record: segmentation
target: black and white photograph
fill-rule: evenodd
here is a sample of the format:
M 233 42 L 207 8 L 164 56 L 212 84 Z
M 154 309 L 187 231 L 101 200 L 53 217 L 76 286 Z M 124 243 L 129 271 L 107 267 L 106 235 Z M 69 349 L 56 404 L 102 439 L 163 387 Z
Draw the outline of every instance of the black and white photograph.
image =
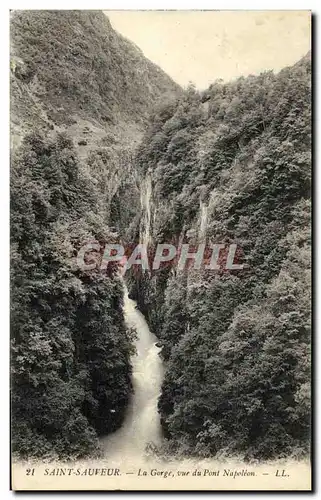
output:
M 10 394 L 12 490 L 19 491 L 187 491 L 311 491 L 311 176 L 311 10 L 108 10 L 102 10 L 10 10 Z

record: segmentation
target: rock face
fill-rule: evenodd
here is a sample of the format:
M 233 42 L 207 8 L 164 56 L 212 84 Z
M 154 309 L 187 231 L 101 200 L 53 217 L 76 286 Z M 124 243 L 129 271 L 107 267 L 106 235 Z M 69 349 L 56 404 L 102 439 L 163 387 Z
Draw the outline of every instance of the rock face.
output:
M 114 30 L 105 14 L 99 11 L 14 11 L 11 20 L 11 133 L 12 149 L 16 148 L 26 134 L 35 131 L 54 139 L 57 133 L 66 132 L 73 142 L 79 159 L 83 161 L 89 174 L 99 186 L 101 193 L 101 209 L 106 219 L 113 217 L 112 223 L 124 227 L 139 208 L 139 193 L 136 179 L 132 166 L 132 155 L 146 128 L 151 110 L 160 101 L 170 101 L 182 93 L 181 88 L 157 66 L 145 58 L 141 50 Z M 133 211 L 128 218 L 123 216 L 126 209 L 121 211 L 119 191 L 126 191 Z
M 12 451 L 20 457 L 40 457 L 79 458 L 97 453 L 97 435 L 108 434 L 121 426 L 132 390 L 130 357 L 133 349 L 133 338 L 123 319 L 123 286 L 115 269 L 103 273 L 80 269 L 75 258 L 80 248 L 88 241 L 110 242 L 140 214 L 140 192 L 132 160 L 136 146 L 140 141 L 153 105 L 180 93 L 180 88 L 156 66 L 146 59 L 138 48 L 116 33 L 103 13 L 91 11 L 16 11 L 11 16 L 11 131 L 12 145 L 11 178 L 11 315 L 13 384 L 12 389 Z
M 133 278 L 129 290 L 159 340 L 166 368 L 159 405 L 162 425 L 171 450 L 210 457 L 217 453 L 238 454 L 257 459 L 306 454 L 309 446 L 310 315 L 310 220 L 311 142 L 311 62 L 308 54 L 297 63 L 275 74 L 268 72 L 227 83 L 215 82 L 203 93 L 191 88 L 176 103 L 159 110 L 139 149 L 136 162 L 145 180 L 142 185 L 142 215 L 139 229 L 141 238 L 153 248 L 159 243 L 189 244 L 194 253 L 202 243 L 223 245 L 218 260 L 219 268 L 214 271 L 202 266 L 200 270 L 165 265 L 159 269 L 142 271 Z M 244 267 L 240 270 L 227 271 L 228 246 L 237 245 L 236 263 Z
M 12 13 L 11 26 L 11 82 L 13 139 L 17 141 L 18 137 L 35 127 L 48 131 L 66 129 L 74 138 L 83 143 L 79 146 L 88 149 L 95 143 L 105 147 L 118 140 L 138 141 L 152 107 L 160 97 L 163 100 L 177 95 L 181 90 L 160 68 L 145 58 L 141 50 L 114 30 L 106 16 L 100 11 L 16 11 Z

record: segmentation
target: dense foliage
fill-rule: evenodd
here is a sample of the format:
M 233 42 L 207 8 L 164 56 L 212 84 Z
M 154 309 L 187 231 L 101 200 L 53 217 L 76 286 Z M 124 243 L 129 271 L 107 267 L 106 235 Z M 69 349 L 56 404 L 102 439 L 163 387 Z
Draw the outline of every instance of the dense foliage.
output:
M 201 93 L 190 87 L 184 97 L 156 111 L 138 154 L 137 163 L 142 175 L 151 179 L 152 189 L 148 234 L 151 246 L 158 242 L 182 242 L 237 243 L 241 251 L 239 260 L 246 264 L 242 271 L 223 271 L 193 270 L 178 271 L 165 268 L 132 281 L 131 291 L 160 339 L 166 370 L 159 406 L 164 430 L 172 450 L 210 456 L 220 453 L 243 453 L 245 457 L 267 458 L 307 453 L 309 439 L 310 321 L 310 107 L 310 59 L 308 55 L 299 62 L 276 75 L 271 72 L 239 79 L 230 83 L 215 82 L 207 91 Z
M 107 17 L 99 11 L 24 11 L 11 12 L 11 126 L 12 154 L 11 177 L 11 259 L 12 405 L 12 451 L 23 457 L 41 456 L 80 457 L 97 452 L 97 435 L 110 433 L 120 426 L 131 391 L 131 368 L 129 358 L 132 351 L 132 334 L 125 329 L 122 307 L 123 287 L 115 273 L 102 274 L 96 270 L 82 271 L 76 266 L 76 253 L 83 244 L 95 240 L 110 243 L 135 220 L 136 209 L 139 204 L 139 191 L 132 167 L 133 150 L 140 139 L 150 108 L 160 96 L 180 93 L 180 88 L 158 67 L 146 59 L 136 46 L 114 31 Z M 43 137 L 36 135 L 40 129 Z
M 35 135 L 26 137 L 20 150 L 13 156 L 11 174 L 11 271 L 12 367 L 13 373 L 12 382 L 13 450 L 23 456 L 31 456 L 51 454 L 61 457 L 82 456 L 93 453 L 97 445 L 97 434 L 107 433 L 120 426 L 131 390 L 130 371 L 131 337 L 124 324 L 122 312 L 122 284 L 114 273 L 105 276 L 97 270 L 83 271 L 76 265 L 76 253 L 84 242 L 96 240 L 102 243 L 111 237 L 99 211 L 97 190 L 85 167 L 80 163 L 70 140 L 60 135 L 55 141 L 49 141 Z
M 247 458 L 264 458 L 306 454 L 309 440 L 310 344 L 310 56 L 276 74 L 269 72 L 228 83 L 215 82 L 203 93 L 191 87 L 182 95 L 179 87 L 157 67 L 145 59 L 139 49 L 116 33 L 103 13 L 92 11 L 13 11 L 11 29 L 11 117 L 13 150 L 11 172 L 11 239 L 12 423 L 13 451 L 22 456 L 82 457 L 97 452 L 97 437 L 120 427 L 131 390 L 129 359 L 132 351 L 132 333 L 126 330 L 122 310 L 122 285 L 113 268 L 105 273 L 80 270 L 74 261 L 80 246 L 89 241 L 112 242 L 119 232 L 131 245 L 143 238 L 152 248 L 158 243 L 238 243 L 238 260 L 246 264 L 242 271 L 225 271 L 223 264 L 220 271 L 162 268 L 157 271 L 130 275 L 130 290 L 160 341 L 166 372 L 159 404 L 162 424 L 171 451 L 207 456 L 242 453 Z M 133 155 L 152 105 L 165 95 L 181 97 L 156 108 L 133 167 Z M 42 129 L 44 137 L 34 132 Z

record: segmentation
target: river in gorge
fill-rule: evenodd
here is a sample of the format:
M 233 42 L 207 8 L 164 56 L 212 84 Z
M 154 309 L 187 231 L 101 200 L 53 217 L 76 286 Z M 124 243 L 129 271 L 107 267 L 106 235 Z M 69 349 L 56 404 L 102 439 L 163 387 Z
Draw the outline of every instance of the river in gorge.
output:
M 150 330 L 143 315 L 138 309 L 135 301 L 128 298 L 128 292 L 125 287 L 124 300 L 124 313 L 127 326 L 135 329 L 137 336 L 135 343 L 136 351 L 131 360 L 133 369 L 132 380 L 134 392 L 127 410 L 125 419 L 121 428 L 115 432 L 103 438 L 101 442 L 106 458 L 111 457 L 115 459 L 132 456 L 143 456 L 147 445 L 160 443 L 162 434 L 157 406 L 158 399 L 160 394 L 163 377 L 163 368 L 162 361 L 159 355 L 160 348 L 156 346 L 157 338 Z
M 225 457 L 220 459 L 182 458 L 156 456 L 153 452 L 145 453 L 146 447 L 150 442 L 157 445 L 163 441 L 157 405 L 163 378 L 163 366 L 156 343 L 157 339 L 150 331 L 144 317 L 136 307 L 136 302 L 129 298 L 125 288 L 124 303 L 124 312 L 127 325 L 137 331 L 136 353 L 132 358 L 133 373 L 132 377 L 134 392 L 122 426 L 119 430 L 101 439 L 101 445 L 104 455 L 98 459 L 66 464 L 49 464 L 43 463 L 37 464 L 37 474 L 30 476 L 30 489 L 38 489 L 38 477 L 42 477 L 42 489 L 57 489 L 58 485 L 60 490 L 143 491 L 203 490 L 208 491 L 223 490 L 244 490 L 257 489 L 262 490 L 287 489 L 286 477 L 276 477 L 276 470 L 287 470 L 291 481 L 291 489 L 298 490 L 308 487 L 310 466 L 307 461 L 287 461 L 251 464 Z M 25 480 L 27 463 L 15 464 L 15 481 L 18 486 Z M 58 471 L 65 470 L 73 472 L 62 473 Z M 48 470 L 54 470 L 53 474 L 48 474 Z
M 274 472 L 281 467 L 291 469 L 294 465 L 288 461 L 280 463 L 275 462 L 248 464 L 237 458 L 233 459 L 227 457 L 202 459 L 194 457 L 177 458 L 156 456 L 153 452 L 146 454 L 146 445 L 151 444 L 158 445 L 162 443 L 162 434 L 157 406 L 158 399 L 160 394 L 164 368 L 159 353 L 160 349 L 156 345 L 157 339 L 150 330 L 142 313 L 137 309 L 136 302 L 128 298 L 128 293 L 125 287 L 124 302 L 125 323 L 136 330 L 137 338 L 135 342 L 136 351 L 131 360 L 133 369 L 132 378 L 134 391 L 122 427 L 115 432 L 101 439 L 101 445 L 103 449 L 103 457 L 96 463 L 91 462 L 85 465 L 92 469 L 97 466 L 97 476 L 92 477 L 91 489 L 120 490 L 226 490 L 234 489 L 239 490 L 255 489 L 270 490 L 279 486 Z M 295 462 L 294 489 L 299 489 L 308 482 L 304 479 L 309 475 L 309 462 Z M 88 478 L 77 477 L 77 489 L 90 489 Z M 102 470 L 108 471 L 101 475 Z

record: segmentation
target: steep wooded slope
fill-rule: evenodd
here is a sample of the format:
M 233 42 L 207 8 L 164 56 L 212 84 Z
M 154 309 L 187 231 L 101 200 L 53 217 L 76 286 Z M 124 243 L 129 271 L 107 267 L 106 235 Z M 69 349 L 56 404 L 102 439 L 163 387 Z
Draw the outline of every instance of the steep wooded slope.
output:
M 143 234 L 148 236 L 149 244 L 180 242 L 236 243 L 240 250 L 238 259 L 247 265 L 240 271 L 225 271 L 223 251 L 220 271 L 179 271 L 167 267 L 132 280 L 132 292 L 160 339 L 167 368 L 159 405 L 164 429 L 173 450 L 212 456 L 219 452 L 242 453 L 248 457 L 266 458 L 307 452 L 309 441 L 310 311 L 310 127 L 311 113 L 310 90 L 310 59 L 308 55 L 292 67 L 286 68 L 276 75 L 270 72 L 224 84 L 218 81 L 202 94 L 191 87 L 185 97 L 161 109 L 154 116 L 137 157 L 137 166 L 151 187 L 147 200 L 151 216 L 143 219 Z
M 41 117 L 33 105 L 29 110 L 22 106 L 19 97 L 25 102 L 26 97 L 38 102 L 42 109 L 44 121 L 50 126 L 72 124 L 76 117 L 96 121 L 100 124 L 117 124 L 118 121 L 141 124 L 145 122 L 151 107 L 158 99 L 173 95 L 181 89 L 159 68 L 145 58 L 139 48 L 114 31 L 108 19 L 101 11 L 17 11 L 12 14 L 11 30 L 12 50 L 12 69 L 16 77 L 13 82 L 13 123 L 16 109 L 18 117 L 25 113 L 23 125 L 28 126 L 28 113 L 38 121 Z
M 131 164 L 134 147 L 139 141 L 151 106 L 163 93 L 173 95 L 180 90 L 160 69 L 145 59 L 140 50 L 115 32 L 104 14 L 92 11 L 16 11 L 11 16 L 11 114 L 12 136 L 11 189 L 11 309 L 12 353 L 12 444 L 14 453 L 24 457 L 41 456 L 80 457 L 97 452 L 97 435 L 111 432 L 121 424 L 131 390 L 129 358 L 132 350 L 131 334 L 125 327 L 122 311 L 122 286 L 115 272 L 83 271 L 76 265 L 76 254 L 83 244 L 91 241 L 112 242 L 116 236 L 111 213 L 118 222 L 119 190 L 122 190 L 122 209 L 123 224 L 128 225 L 139 199 Z

